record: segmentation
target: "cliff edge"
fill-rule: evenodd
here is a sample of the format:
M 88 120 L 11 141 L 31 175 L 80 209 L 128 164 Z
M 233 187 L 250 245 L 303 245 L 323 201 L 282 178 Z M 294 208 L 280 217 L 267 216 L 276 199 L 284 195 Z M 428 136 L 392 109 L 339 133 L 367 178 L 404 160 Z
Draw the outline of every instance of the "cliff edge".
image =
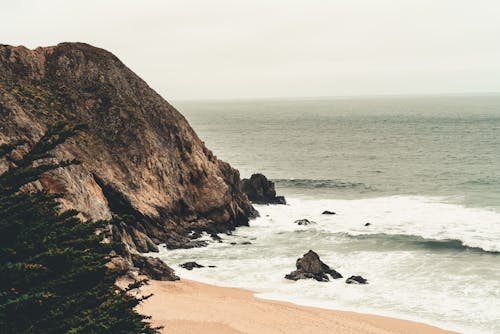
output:
M 56 159 L 79 159 L 82 164 L 53 172 L 44 177 L 37 186 L 48 190 L 65 194 L 62 200 L 63 208 L 75 208 L 87 219 L 110 219 L 114 214 L 130 217 L 113 228 L 113 236 L 124 241 L 132 253 L 155 251 L 157 244 L 166 243 L 169 248 L 188 247 L 200 245 L 195 239 L 201 230 L 211 233 L 227 232 L 238 226 L 245 225 L 256 213 L 247 198 L 240 190 L 240 175 L 228 163 L 218 160 L 197 136 L 184 117 L 110 52 L 82 43 L 62 43 L 56 46 L 31 49 L 0 44 L 0 144 L 20 139 L 33 143 L 42 135 L 49 125 L 59 120 L 64 120 L 72 124 L 84 124 L 89 127 L 74 140 L 63 145 L 56 152 Z M 0 163 L 0 170 L 6 168 L 6 161 Z

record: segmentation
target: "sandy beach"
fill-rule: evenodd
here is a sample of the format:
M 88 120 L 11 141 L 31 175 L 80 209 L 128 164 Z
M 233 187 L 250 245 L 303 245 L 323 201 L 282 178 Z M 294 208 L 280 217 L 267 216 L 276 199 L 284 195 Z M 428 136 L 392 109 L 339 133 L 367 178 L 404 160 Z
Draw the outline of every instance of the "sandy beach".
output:
M 183 279 L 176 282 L 167 282 L 150 280 L 148 285 L 140 289 L 142 294 L 154 293 L 152 297 L 143 302 L 138 308 L 141 313 L 152 316 L 152 324 L 159 326 L 165 326 L 161 333 L 178 334 L 185 333 L 230 334 L 253 333 L 258 334 L 273 333 L 294 333 L 381 334 L 393 333 L 412 334 L 456 333 L 420 323 L 386 317 L 351 312 L 327 310 L 318 308 L 300 306 L 290 303 L 266 300 L 254 297 L 254 292 L 242 289 L 220 287 Z

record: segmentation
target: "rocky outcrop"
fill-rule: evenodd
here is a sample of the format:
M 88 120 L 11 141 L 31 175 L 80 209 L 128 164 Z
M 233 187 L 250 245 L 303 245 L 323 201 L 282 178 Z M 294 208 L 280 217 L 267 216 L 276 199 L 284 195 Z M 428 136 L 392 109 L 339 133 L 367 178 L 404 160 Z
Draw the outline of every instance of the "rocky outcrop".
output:
M 179 280 L 179 277 L 175 275 L 174 271 L 169 267 L 165 263 L 159 259 L 154 257 L 142 256 L 138 254 L 132 254 L 133 265 L 138 268 L 140 274 L 145 275 L 153 279 L 157 280 L 168 281 L 172 281 Z
M 195 268 L 203 268 L 206 266 L 201 265 L 196 262 L 190 261 L 192 262 L 188 262 L 178 265 L 181 267 L 187 270 L 191 270 Z
M 302 258 L 297 259 L 296 264 L 296 270 L 285 276 L 286 279 L 292 280 L 296 281 L 300 279 L 314 279 L 321 282 L 325 282 L 329 281 L 329 276 L 334 279 L 342 278 L 342 275 L 336 271 L 330 268 L 330 267 L 320 260 L 319 255 L 310 249 Z
M 316 222 L 308 220 L 309 219 L 300 219 L 295 221 L 294 222 L 294 223 L 300 226 L 304 226 L 316 224 Z
M 326 210 L 321 213 L 324 215 L 335 215 L 336 213 L 332 211 Z
M 248 197 L 251 202 L 258 204 L 286 204 L 286 199 L 282 196 L 276 196 L 275 186 L 273 182 L 268 180 L 263 174 L 254 174 L 248 179 L 243 179 L 241 182 L 241 189 Z
M 128 217 L 113 227 L 113 236 L 123 241 L 127 247 L 127 256 L 134 253 L 157 251 L 157 244 L 164 243 L 170 248 L 203 246 L 190 231 L 227 232 L 240 225 L 248 225 L 248 220 L 257 214 L 241 190 L 239 173 L 228 164 L 217 159 L 198 137 L 182 115 L 110 52 L 81 43 L 63 43 L 56 46 L 33 49 L 0 45 L 0 144 L 23 139 L 32 144 L 42 135 L 49 125 L 61 120 L 74 124 L 85 124 L 88 128 L 77 137 L 59 147 L 55 152 L 55 159 L 78 159 L 83 163 L 46 174 L 35 186 L 40 189 L 63 193 L 62 207 L 77 209 L 85 219 L 109 219 L 113 216 Z M 7 163 L 0 160 L 0 171 L 6 169 Z
M 350 276 L 346 281 L 347 284 L 368 284 L 368 283 L 367 279 L 366 279 L 361 276 Z

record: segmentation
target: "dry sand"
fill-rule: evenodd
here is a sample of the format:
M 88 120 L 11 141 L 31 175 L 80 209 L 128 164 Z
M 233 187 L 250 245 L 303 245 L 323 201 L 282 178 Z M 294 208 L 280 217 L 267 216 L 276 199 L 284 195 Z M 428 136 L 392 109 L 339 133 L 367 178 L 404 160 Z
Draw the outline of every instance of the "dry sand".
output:
M 141 288 L 141 293 L 146 294 L 153 293 L 154 295 L 139 306 L 139 311 L 144 314 L 152 316 L 152 324 L 159 326 L 165 326 L 161 333 L 178 334 L 182 333 L 197 334 L 228 334 L 253 333 L 257 334 L 278 333 L 313 333 L 360 334 L 369 333 L 378 334 L 399 333 L 410 334 L 423 333 L 427 334 L 442 333 L 455 333 L 420 323 L 379 316 L 301 306 L 290 303 L 266 300 L 254 297 L 254 293 L 250 291 L 241 289 L 220 287 L 183 279 L 176 282 L 164 282 L 151 280 L 148 286 Z

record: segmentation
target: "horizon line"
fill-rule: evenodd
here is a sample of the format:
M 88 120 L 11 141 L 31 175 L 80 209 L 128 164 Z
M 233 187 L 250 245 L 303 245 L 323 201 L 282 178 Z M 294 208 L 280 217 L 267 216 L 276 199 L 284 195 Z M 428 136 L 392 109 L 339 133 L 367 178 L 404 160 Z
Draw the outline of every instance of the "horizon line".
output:
M 475 92 L 451 92 L 429 93 L 399 93 L 365 94 L 332 95 L 306 96 L 268 96 L 246 97 L 216 97 L 194 98 L 168 98 L 168 101 L 185 102 L 228 101 L 226 102 L 235 101 L 262 100 L 311 100 L 315 99 L 320 100 L 332 99 L 365 98 L 410 97 L 421 97 L 428 96 L 426 97 L 465 96 L 477 96 L 496 95 L 500 95 L 500 91 L 479 91 Z

